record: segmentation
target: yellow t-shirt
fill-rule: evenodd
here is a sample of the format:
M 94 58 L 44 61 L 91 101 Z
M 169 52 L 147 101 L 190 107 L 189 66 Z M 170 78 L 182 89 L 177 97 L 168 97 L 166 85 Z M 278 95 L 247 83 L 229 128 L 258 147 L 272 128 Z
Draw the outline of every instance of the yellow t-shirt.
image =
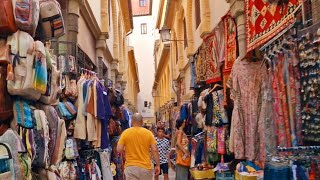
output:
M 125 167 L 131 166 L 135 166 L 147 169 L 152 169 L 151 158 L 150 149 L 152 144 L 156 144 L 154 136 L 151 131 L 148 130 L 142 127 L 132 127 L 130 128 L 125 130 L 121 135 L 118 144 L 124 145 L 125 149 Z

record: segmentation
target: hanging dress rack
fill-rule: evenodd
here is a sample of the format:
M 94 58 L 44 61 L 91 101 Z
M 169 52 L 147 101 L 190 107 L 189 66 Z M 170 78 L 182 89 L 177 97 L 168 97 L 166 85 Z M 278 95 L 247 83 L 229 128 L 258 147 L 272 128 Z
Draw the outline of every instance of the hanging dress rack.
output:
M 81 68 L 82 73 L 85 72 L 93 75 L 97 75 L 97 73 L 93 71 L 83 68 Z

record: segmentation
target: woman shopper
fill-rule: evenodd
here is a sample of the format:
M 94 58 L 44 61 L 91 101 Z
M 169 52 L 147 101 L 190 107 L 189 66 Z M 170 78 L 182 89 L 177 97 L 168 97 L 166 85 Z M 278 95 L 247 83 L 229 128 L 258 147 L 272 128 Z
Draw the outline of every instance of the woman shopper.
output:
M 176 150 L 177 154 L 176 159 L 176 180 L 184 180 L 188 179 L 189 170 L 191 158 L 190 157 L 190 153 L 188 149 L 188 143 L 189 141 L 187 136 L 183 129 L 185 128 L 185 120 L 181 119 L 178 119 L 176 122 L 176 126 L 177 130 L 176 135 L 177 135 L 176 140 Z

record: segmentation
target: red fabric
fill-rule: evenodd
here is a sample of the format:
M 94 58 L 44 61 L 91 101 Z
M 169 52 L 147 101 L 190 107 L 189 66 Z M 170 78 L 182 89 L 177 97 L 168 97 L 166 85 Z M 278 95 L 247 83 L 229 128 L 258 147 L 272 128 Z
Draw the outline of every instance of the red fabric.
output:
M 294 20 L 294 11 L 298 8 L 300 3 L 299 0 L 289 0 L 289 2 L 282 5 L 277 5 L 277 3 L 273 3 L 271 4 L 264 0 L 245 0 L 246 11 L 247 45 L 247 52 L 252 50 L 263 44 L 269 40 L 278 33 L 279 33 L 291 24 Z
M 224 22 L 224 28 L 225 44 L 226 42 L 225 49 L 225 60 L 223 72 L 230 72 L 232 68 L 233 64 L 237 57 L 237 33 L 236 24 L 234 20 L 231 15 L 230 10 L 227 15 L 222 18 L 223 24 Z
M 224 25 L 221 21 L 218 25 L 213 31 L 212 33 L 203 39 L 202 49 L 200 50 L 204 51 L 203 55 L 206 57 L 200 57 L 205 61 L 206 67 L 206 83 L 209 84 L 221 81 L 222 79 L 221 80 L 220 62 L 223 61 L 224 57 L 224 49 L 225 44 L 224 39 L 224 32 L 223 27 L 224 29 Z

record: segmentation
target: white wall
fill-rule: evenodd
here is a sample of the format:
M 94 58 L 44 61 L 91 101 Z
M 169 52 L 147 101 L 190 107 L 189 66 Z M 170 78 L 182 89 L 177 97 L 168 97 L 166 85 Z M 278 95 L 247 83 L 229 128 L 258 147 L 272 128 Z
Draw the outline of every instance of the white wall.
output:
M 154 109 L 152 93 L 152 87 L 154 80 L 155 69 L 154 68 L 154 44 L 156 37 L 154 36 L 158 36 L 158 32 L 155 29 L 156 16 L 158 15 L 159 0 L 153 0 L 153 8 L 152 15 L 147 16 L 143 16 L 133 17 L 134 28 L 132 33 L 129 37 L 129 46 L 134 47 L 135 56 L 138 66 L 139 72 L 140 88 L 140 92 L 138 95 L 138 111 L 141 112 L 143 117 L 148 119 L 154 117 Z M 147 23 L 147 34 L 141 34 L 141 23 Z M 144 108 L 144 101 L 151 102 L 152 105 L 150 109 L 148 108 Z

